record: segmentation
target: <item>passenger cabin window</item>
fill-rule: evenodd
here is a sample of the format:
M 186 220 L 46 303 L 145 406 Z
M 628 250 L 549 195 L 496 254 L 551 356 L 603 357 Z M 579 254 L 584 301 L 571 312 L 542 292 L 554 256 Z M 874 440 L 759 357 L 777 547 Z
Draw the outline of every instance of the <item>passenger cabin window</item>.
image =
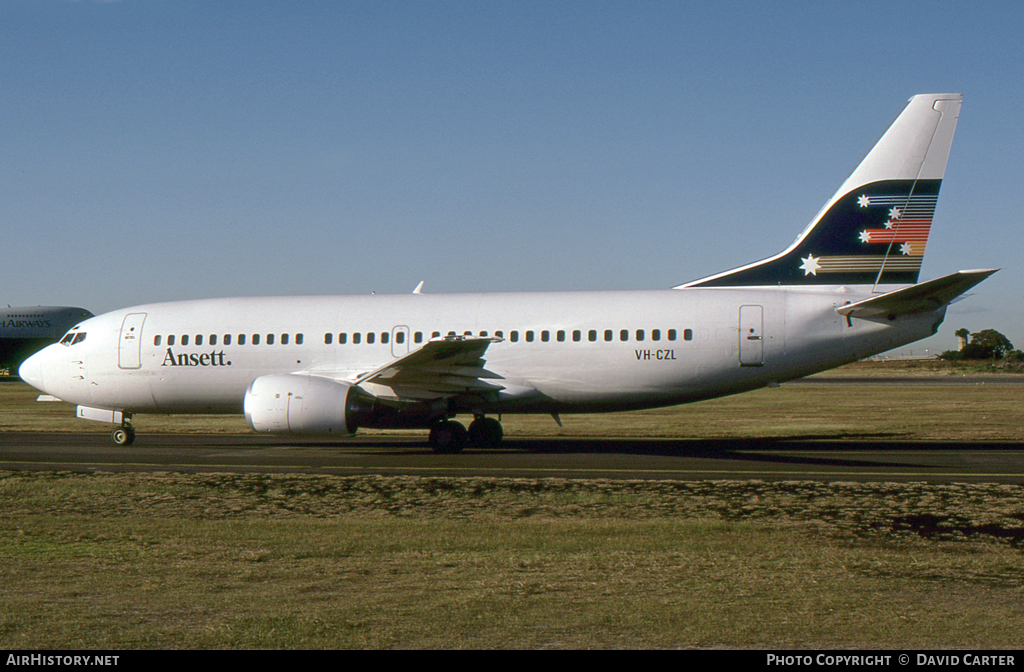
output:
M 209 343 L 212 347 L 217 345 L 217 337 L 214 333 L 209 336 Z
M 509 340 L 512 342 L 518 342 L 519 338 L 519 334 L 518 331 L 511 331 L 510 333 Z
M 402 331 L 398 331 L 395 335 L 395 340 L 397 344 L 405 344 L 405 333 Z
M 331 345 L 333 341 L 333 333 L 325 333 L 324 338 L 324 343 L 327 345 Z
M 623 330 L 620 330 L 620 336 L 619 334 L 620 341 L 628 341 L 629 335 L 629 331 L 625 329 L 621 329 Z
M 289 335 L 290 334 L 284 333 L 282 334 L 281 335 L 281 344 L 284 345 L 288 345 L 290 340 Z
M 195 345 L 200 347 L 203 343 L 203 336 L 201 335 L 196 335 L 195 340 Z
M 374 332 L 368 332 L 366 336 L 366 340 L 367 344 L 374 344 L 375 342 L 375 336 Z
M 174 346 L 176 341 L 176 336 L 174 335 L 169 335 L 167 341 L 167 345 L 170 346 Z
M 246 344 L 246 335 L 244 334 L 239 334 L 237 338 L 237 344 L 241 346 Z
M 381 332 L 381 343 L 384 344 L 388 344 L 389 342 L 389 336 L 390 336 L 389 332 Z
M 642 329 L 637 329 L 636 332 L 635 336 L 637 341 L 644 341 L 645 337 L 645 331 Z
M 304 341 L 304 336 L 302 333 L 298 333 L 295 337 L 295 344 L 298 345 L 302 345 Z
M 653 329 L 651 332 L 651 336 L 653 341 L 660 341 L 661 337 L 661 332 L 657 329 Z
M 266 335 L 266 344 L 269 345 L 273 345 L 275 341 L 275 335 L 271 333 Z
M 348 338 L 347 332 L 340 332 L 339 335 L 338 340 L 339 344 L 343 344 L 341 345 L 347 344 L 347 336 Z
M 677 332 L 675 329 L 672 329 L 668 330 L 667 335 L 668 340 L 673 341 L 677 340 Z
M 556 340 L 559 342 L 563 342 L 565 341 L 566 333 L 564 330 L 558 330 L 556 333 Z
M 352 340 L 353 344 L 360 344 L 361 342 L 361 333 L 359 332 L 354 332 L 352 336 Z
M 692 329 L 684 329 L 683 333 L 683 337 L 685 341 L 691 341 L 693 337 L 693 334 Z
M 252 337 L 251 343 L 255 346 L 260 344 L 260 334 L 253 334 Z
M 232 339 L 230 334 L 225 334 L 223 337 L 223 345 L 227 346 L 231 345 Z
M 613 340 L 613 333 L 611 329 L 606 329 L 604 332 L 604 341 L 609 342 Z
M 413 339 L 416 344 L 421 343 L 423 339 L 423 333 L 418 331 L 413 334 L 414 335 Z
M 592 342 L 596 342 L 597 340 L 597 331 L 595 330 L 589 330 L 588 335 L 588 340 Z
M 581 341 L 582 335 L 581 331 L 579 330 L 573 330 L 572 335 L 572 341 L 577 342 Z
M 188 346 L 189 344 L 189 335 L 182 335 L 181 340 L 181 345 L 184 346 Z
M 154 346 L 160 346 L 162 341 L 162 336 L 157 334 L 154 338 Z

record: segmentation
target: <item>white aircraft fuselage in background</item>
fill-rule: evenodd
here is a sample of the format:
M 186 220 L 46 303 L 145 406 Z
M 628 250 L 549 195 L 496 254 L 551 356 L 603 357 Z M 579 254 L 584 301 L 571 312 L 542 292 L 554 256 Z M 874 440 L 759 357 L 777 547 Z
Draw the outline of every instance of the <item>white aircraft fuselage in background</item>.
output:
M 188 301 L 137 306 L 88 319 L 21 367 L 21 378 L 49 394 L 79 406 L 79 417 L 115 422 L 114 441 L 127 444 L 134 438 L 129 422 L 132 413 L 244 413 L 255 431 L 348 434 L 360 427 L 430 427 L 432 443 L 439 452 L 459 451 L 467 441 L 465 428 L 451 419 L 458 414 L 475 415 L 467 440 L 476 445 L 496 445 L 501 439 L 500 423 L 487 415 L 514 413 L 579 413 L 616 411 L 672 405 L 746 391 L 845 364 L 935 334 L 948 303 L 995 271 L 964 271 L 922 284 L 916 282 L 960 105 L 959 94 L 916 95 L 867 157 L 793 244 L 775 257 L 671 289 L 644 291 L 240 298 Z

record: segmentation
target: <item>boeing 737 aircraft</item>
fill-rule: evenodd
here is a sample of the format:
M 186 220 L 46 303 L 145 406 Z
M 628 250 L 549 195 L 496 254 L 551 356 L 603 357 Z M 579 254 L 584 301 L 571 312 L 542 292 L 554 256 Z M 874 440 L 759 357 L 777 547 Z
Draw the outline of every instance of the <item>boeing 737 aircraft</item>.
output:
M 80 308 L 60 306 L 36 306 L 32 307 L 9 307 L 0 314 L 0 369 L 16 371 L 24 360 L 47 345 L 57 342 L 69 328 L 82 320 L 94 316 L 91 312 Z
M 501 413 L 561 414 L 618 411 L 674 405 L 746 391 L 846 364 L 935 334 L 949 303 L 996 271 L 963 271 L 916 285 L 961 104 L 960 94 L 927 94 L 913 97 L 885 134 L 791 246 L 773 257 L 669 289 L 648 291 L 517 293 L 434 295 L 420 294 L 319 297 L 230 298 L 141 305 L 87 319 L 21 366 L 20 377 L 45 393 L 78 405 L 78 417 L 115 423 L 112 439 L 120 445 L 133 442 L 133 413 L 243 413 L 253 430 L 268 433 L 350 435 L 360 428 L 425 428 L 436 452 L 458 452 L 466 445 L 497 446 L 502 440 Z M 453 418 L 460 413 L 474 416 L 468 430 Z

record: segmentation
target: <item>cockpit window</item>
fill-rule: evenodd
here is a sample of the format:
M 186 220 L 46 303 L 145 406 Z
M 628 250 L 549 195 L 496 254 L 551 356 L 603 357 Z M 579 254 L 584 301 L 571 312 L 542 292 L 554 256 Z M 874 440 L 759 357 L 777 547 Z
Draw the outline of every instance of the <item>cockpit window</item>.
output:
M 75 332 L 73 331 L 68 333 L 59 341 L 61 345 L 69 346 L 83 342 L 86 338 L 87 334 L 86 332 Z

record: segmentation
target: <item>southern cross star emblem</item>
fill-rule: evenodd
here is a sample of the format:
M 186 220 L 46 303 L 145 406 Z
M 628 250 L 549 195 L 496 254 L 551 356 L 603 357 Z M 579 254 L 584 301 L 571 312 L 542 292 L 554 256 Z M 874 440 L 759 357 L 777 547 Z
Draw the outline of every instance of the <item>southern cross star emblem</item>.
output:
M 907 255 L 911 254 L 912 250 L 911 246 L 909 242 L 906 242 L 901 245 L 900 249 L 901 255 Z
M 892 220 L 896 220 L 901 217 L 901 213 L 900 208 L 894 207 L 889 210 L 889 218 Z
M 870 234 L 866 229 L 859 234 L 859 238 L 861 242 L 866 243 L 870 242 Z
M 866 195 L 861 195 L 858 199 L 858 203 L 859 207 L 864 208 L 870 206 L 870 198 Z
M 816 276 L 817 271 L 821 269 L 819 262 L 820 258 L 815 258 L 810 253 L 807 258 L 801 260 L 804 262 L 801 264 L 800 269 L 804 271 L 805 276 L 809 275 Z

